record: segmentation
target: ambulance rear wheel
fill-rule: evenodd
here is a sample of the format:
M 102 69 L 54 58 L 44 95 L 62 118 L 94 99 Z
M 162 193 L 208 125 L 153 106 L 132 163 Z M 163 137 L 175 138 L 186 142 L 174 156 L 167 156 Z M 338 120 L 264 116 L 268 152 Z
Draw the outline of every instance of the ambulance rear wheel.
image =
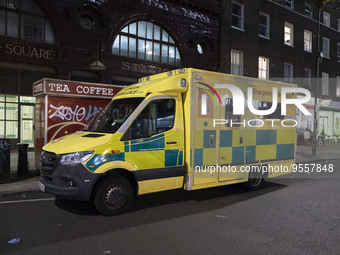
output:
M 264 180 L 262 175 L 261 172 L 256 172 L 254 173 L 250 173 L 248 179 L 248 181 L 244 183 L 244 187 L 249 190 L 251 191 L 259 189 L 263 184 Z
M 98 184 L 97 189 L 95 193 L 94 200 L 94 205 L 97 210 L 104 215 L 108 216 L 120 214 L 126 212 L 129 208 L 135 196 L 133 190 L 131 183 L 126 179 L 120 176 L 110 176 L 105 179 L 100 183 Z

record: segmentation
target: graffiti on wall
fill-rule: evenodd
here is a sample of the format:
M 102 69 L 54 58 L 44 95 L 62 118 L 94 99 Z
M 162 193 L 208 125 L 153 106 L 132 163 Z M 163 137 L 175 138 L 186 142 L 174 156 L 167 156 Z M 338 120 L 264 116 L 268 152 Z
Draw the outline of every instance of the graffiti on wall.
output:
M 48 135 L 47 141 L 53 140 L 65 135 L 73 133 L 82 129 L 99 114 L 102 109 L 108 104 L 110 100 L 86 99 L 65 98 L 57 97 L 49 97 L 48 108 L 48 114 L 47 116 L 48 120 L 47 137 Z
M 64 106 L 65 105 L 58 106 L 51 105 L 49 106 L 52 111 L 49 115 L 49 119 L 56 118 L 60 118 L 61 120 L 74 121 L 80 122 L 85 121 L 83 120 L 87 121 L 91 118 L 93 118 L 104 108 L 91 105 L 88 106 L 88 110 L 86 107 L 81 107 L 78 105 L 74 106 L 76 107 Z

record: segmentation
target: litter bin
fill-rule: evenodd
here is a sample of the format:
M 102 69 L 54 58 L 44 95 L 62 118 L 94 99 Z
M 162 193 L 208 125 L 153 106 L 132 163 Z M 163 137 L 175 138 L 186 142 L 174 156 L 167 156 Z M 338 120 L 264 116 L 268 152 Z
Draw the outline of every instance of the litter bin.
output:
M 10 176 L 10 140 L 8 139 L 0 139 L 0 178 L 1 180 L 8 179 Z
M 18 148 L 18 166 L 17 171 L 18 175 L 28 175 L 28 164 L 27 149 L 29 145 L 30 144 L 20 143 L 19 143 L 17 144 Z

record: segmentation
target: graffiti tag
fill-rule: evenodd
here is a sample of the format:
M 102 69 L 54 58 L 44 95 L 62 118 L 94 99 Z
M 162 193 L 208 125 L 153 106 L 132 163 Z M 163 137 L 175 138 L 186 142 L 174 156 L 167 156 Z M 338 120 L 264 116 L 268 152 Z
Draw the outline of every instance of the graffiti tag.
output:
M 9 149 L 9 142 L 6 140 L 0 140 L 0 149 L 7 150 Z
M 85 107 L 79 107 L 79 105 L 77 105 L 73 108 L 68 106 L 55 106 L 51 104 L 50 105 L 49 119 L 56 118 L 60 118 L 61 120 L 72 121 L 82 122 L 83 120 L 88 121 L 91 117 L 95 117 L 103 108 L 101 107 L 93 106 L 89 106 L 88 110 L 87 111 Z

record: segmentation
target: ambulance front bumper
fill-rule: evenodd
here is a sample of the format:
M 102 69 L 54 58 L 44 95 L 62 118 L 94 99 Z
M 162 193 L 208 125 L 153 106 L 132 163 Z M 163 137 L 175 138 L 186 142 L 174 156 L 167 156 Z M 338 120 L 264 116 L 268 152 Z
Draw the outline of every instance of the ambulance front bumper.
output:
M 38 186 L 44 192 L 50 193 L 66 199 L 86 201 L 90 200 L 92 191 L 95 183 L 103 174 L 96 174 L 92 173 L 85 168 L 81 163 L 72 165 L 63 165 L 57 162 L 54 162 L 54 166 L 50 169 L 43 168 L 45 167 L 40 167 L 40 178 Z M 58 158 L 55 160 L 58 161 Z

